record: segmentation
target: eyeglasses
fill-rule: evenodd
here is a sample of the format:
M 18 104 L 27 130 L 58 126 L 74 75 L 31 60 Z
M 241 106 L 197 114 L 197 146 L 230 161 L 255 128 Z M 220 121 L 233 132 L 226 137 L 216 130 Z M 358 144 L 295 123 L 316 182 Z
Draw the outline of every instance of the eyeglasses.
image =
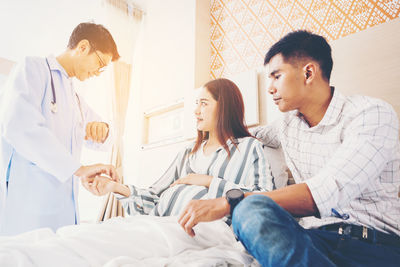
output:
M 94 50 L 95 53 L 98 58 L 98 59 L 100 62 L 100 66 L 98 70 L 96 70 L 100 73 L 103 72 L 106 68 L 107 66 L 101 58 L 97 52 L 95 47 L 92 45 L 91 45 Z

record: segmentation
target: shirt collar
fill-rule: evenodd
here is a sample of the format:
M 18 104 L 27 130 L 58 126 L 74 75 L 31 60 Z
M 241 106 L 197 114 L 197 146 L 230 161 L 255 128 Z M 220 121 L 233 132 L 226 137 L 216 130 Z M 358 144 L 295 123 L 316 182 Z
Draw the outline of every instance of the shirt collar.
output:
M 62 72 L 60 73 L 67 77 L 65 78 L 70 78 L 67 73 L 66 71 L 57 60 L 54 55 L 49 55 L 49 56 L 45 58 L 47 59 L 51 70 L 56 70 Z
M 333 95 L 327 110 L 326 111 L 323 118 L 318 125 L 325 125 L 323 126 L 331 125 L 337 122 L 338 120 L 344 104 L 345 102 L 345 97 L 337 90 L 333 87 L 331 87 L 331 89 L 333 93 Z
M 239 140 L 237 138 L 233 138 L 233 141 L 230 139 L 227 140 L 226 143 L 228 146 L 228 147 L 232 145 L 233 144 L 237 145 L 239 144 Z M 221 146 L 217 148 L 216 152 L 218 152 L 222 150 L 223 149 L 225 148 L 222 146 Z M 204 140 L 202 144 L 203 147 L 204 145 L 205 144 L 207 140 Z
M 325 126 L 334 124 L 338 120 L 344 104 L 345 102 L 345 97 L 337 90 L 332 86 L 331 88 L 332 92 L 332 98 L 326 111 L 322 119 L 315 127 L 318 126 Z M 289 111 L 289 115 L 295 116 L 303 120 L 304 120 L 303 116 L 298 110 Z

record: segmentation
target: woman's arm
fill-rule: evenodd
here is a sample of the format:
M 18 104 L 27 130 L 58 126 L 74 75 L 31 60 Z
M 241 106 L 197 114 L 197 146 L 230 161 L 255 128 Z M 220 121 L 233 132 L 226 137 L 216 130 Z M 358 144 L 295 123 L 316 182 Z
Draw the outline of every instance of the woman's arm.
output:
M 82 178 L 82 184 L 87 190 L 96 195 L 101 196 L 112 192 L 113 193 L 117 193 L 121 195 L 126 197 L 130 196 L 131 193 L 129 187 L 125 185 L 118 183 L 107 177 L 101 176 L 97 176 L 93 178 Z
M 267 163 L 264 154 L 263 148 L 261 143 L 254 139 L 248 139 L 247 147 L 243 147 L 248 154 L 241 157 L 234 157 L 231 155 L 230 169 L 234 166 L 239 166 L 233 176 L 235 177 L 215 177 L 208 175 L 192 173 L 175 181 L 171 186 L 179 184 L 197 185 L 209 188 L 208 196 L 211 197 L 219 197 L 225 194 L 229 190 L 235 188 L 240 189 L 246 192 L 261 191 L 271 191 L 275 188 L 274 186 L 273 179 L 270 167 Z M 236 154 L 241 152 L 235 151 Z
M 157 204 L 161 195 L 174 181 L 178 179 L 181 174 L 186 159 L 191 150 L 188 148 L 178 154 L 167 170 L 151 187 L 144 189 L 139 188 L 133 185 L 125 185 L 118 183 L 112 181 L 106 177 L 101 177 L 91 178 L 83 182 L 85 188 L 96 195 L 104 195 L 111 192 L 115 194 L 116 198 L 121 201 L 122 206 L 124 207 L 128 214 L 149 214 Z

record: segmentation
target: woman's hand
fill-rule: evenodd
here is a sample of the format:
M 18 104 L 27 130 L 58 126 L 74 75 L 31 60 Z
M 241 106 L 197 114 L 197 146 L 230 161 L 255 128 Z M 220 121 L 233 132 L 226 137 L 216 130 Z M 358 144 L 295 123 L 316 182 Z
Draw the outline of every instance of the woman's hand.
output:
M 97 176 L 93 178 L 81 178 L 82 185 L 89 191 L 95 195 L 100 196 L 104 195 L 111 192 L 114 192 L 118 183 L 114 182 L 112 179 L 102 176 Z
M 181 178 L 177 180 L 172 184 L 171 183 L 170 187 L 174 186 L 178 184 L 182 184 L 195 185 L 204 186 L 208 188 L 209 187 L 213 177 L 208 175 L 198 174 L 191 173 L 185 177 Z

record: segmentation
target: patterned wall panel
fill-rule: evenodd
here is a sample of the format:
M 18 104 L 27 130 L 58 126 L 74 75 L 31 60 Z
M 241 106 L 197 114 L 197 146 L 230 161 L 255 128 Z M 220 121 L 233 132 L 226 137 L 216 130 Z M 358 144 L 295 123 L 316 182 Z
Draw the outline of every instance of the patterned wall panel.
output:
M 293 30 L 306 29 L 324 36 L 331 41 L 399 17 L 400 9 L 400 0 L 211 0 L 211 78 L 224 77 L 258 67 L 262 65 L 264 56 L 269 47 L 287 33 Z

